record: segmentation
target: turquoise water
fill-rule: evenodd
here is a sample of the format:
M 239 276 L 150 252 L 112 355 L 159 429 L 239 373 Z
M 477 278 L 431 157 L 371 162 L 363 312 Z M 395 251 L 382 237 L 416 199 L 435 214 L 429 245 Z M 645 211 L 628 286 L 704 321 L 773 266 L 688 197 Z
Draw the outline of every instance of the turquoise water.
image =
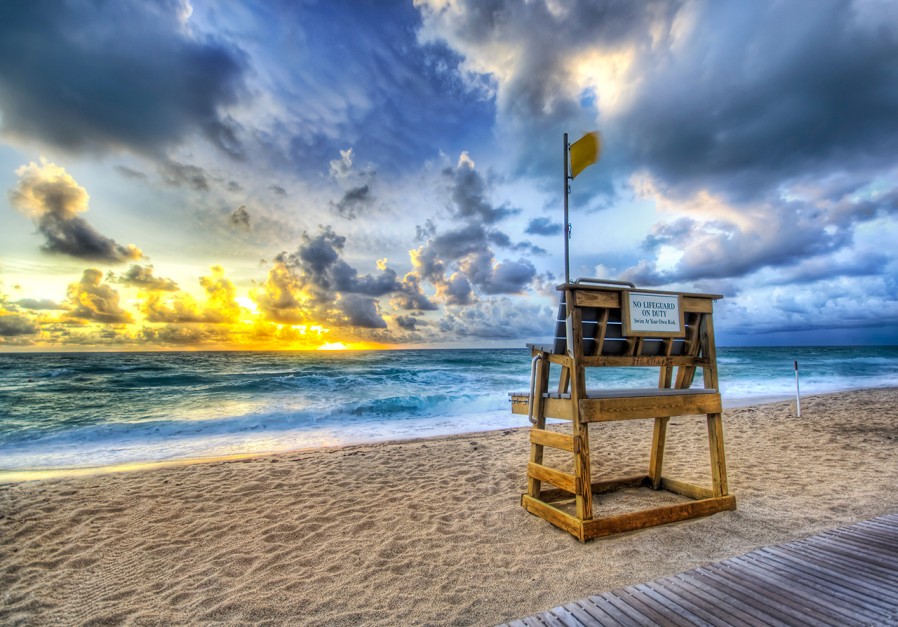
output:
M 315 353 L 311 352 L 0 354 L 0 471 L 88 467 L 252 453 L 451 434 L 523 426 L 527 418 L 510 414 L 507 393 L 528 388 L 530 358 L 526 349 Z M 794 395 L 793 359 L 799 361 L 802 394 L 898 385 L 898 346 L 878 347 L 720 348 L 718 354 L 722 393 L 729 404 Z M 603 376 L 589 385 L 626 386 L 655 385 L 655 369 L 597 369 Z

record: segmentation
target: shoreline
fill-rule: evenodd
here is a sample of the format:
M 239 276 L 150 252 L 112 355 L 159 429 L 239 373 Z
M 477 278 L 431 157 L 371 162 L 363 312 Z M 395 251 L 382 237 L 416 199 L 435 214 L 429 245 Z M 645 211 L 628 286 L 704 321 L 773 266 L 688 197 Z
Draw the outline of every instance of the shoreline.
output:
M 724 429 L 730 490 L 737 498 L 737 510 L 582 543 L 519 507 L 529 449 L 527 428 L 311 450 L 242 459 L 0 485 L 0 578 L 5 590 L 0 623 L 307 624 L 354 625 L 497 624 L 608 590 L 645 581 L 898 510 L 893 475 L 869 470 L 898 467 L 898 390 L 894 387 L 803 397 L 801 419 L 786 402 L 724 410 Z M 593 424 L 593 478 L 620 476 L 644 469 L 652 436 L 651 420 Z M 682 480 L 708 483 L 707 435 L 702 417 L 677 417 L 670 421 L 664 473 Z M 642 506 L 664 495 L 641 489 L 596 498 L 602 515 Z
M 319 450 L 323 451 L 377 445 L 471 437 L 512 429 L 523 429 L 530 428 L 525 424 L 518 426 L 409 438 L 392 438 L 364 441 L 328 446 L 317 446 L 303 447 L 281 451 L 268 451 L 197 457 L 189 457 L 165 460 L 154 460 L 130 462 L 106 465 L 78 467 L 5 470 L 0 467 L 0 485 L 75 477 L 84 477 L 122 472 L 140 472 L 158 469 L 199 464 L 222 463 L 275 456 L 280 456 Z M 788 402 L 794 404 L 794 398 L 781 395 L 767 395 L 759 397 L 739 397 L 731 399 L 723 398 L 723 409 L 726 410 Z M 810 394 L 802 396 L 802 400 L 854 391 L 889 389 L 898 389 L 898 388 L 862 388 Z

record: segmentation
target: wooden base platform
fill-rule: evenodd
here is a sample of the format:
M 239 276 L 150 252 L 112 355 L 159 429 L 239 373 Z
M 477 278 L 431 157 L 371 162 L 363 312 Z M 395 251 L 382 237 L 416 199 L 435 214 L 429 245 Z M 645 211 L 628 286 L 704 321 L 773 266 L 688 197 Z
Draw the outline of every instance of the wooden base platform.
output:
M 898 514 L 891 514 L 785 544 L 759 549 L 741 556 L 642 584 L 622 588 L 562 605 L 535 615 L 506 623 L 507 627 L 583 627 L 629 625 L 823 625 L 836 627 L 859 625 L 898 625 Z
M 571 497 L 569 490 L 545 490 L 540 493 L 540 499 L 526 494 L 521 495 L 521 504 L 527 511 L 574 535 L 582 542 L 599 537 L 710 515 L 720 512 L 737 509 L 734 495 L 714 496 L 711 490 L 668 478 L 661 478 L 659 489 L 694 499 L 687 502 L 662 506 L 640 511 L 594 519 L 582 520 L 556 507 L 553 502 Z M 636 476 L 591 483 L 591 494 L 606 493 L 629 487 L 653 487 L 652 479 L 647 475 Z

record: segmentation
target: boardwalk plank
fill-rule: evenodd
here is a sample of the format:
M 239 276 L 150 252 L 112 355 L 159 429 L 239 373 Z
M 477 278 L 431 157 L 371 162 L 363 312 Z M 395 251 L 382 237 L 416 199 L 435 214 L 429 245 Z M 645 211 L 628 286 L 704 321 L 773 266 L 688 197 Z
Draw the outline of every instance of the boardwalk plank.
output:
M 673 609 L 668 606 L 660 605 L 647 598 L 640 592 L 631 587 L 619 591 L 620 597 L 632 606 L 636 607 L 641 613 L 658 623 L 664 625 L 673 625 L 689 627 L 689 623 L 684 621 Z
M 867 544 L 860 543 L 850 538 L 840 538 L 838 545 L 832 543 L 828 544 L 818 544 L 818 546 L 829 548 L 831 546 L 839 548 L 843 550 L 848 550 L 866 555 L 877 563 L 881 564 L 893 570 L 898 570 L 898 557 L 884 553 Z
M 639 627 L 644 624 L 632 618 L 627 614 L 621 611 L 617 606 L 612 603 L 604 596 L 590 596 L 589 600 L 614 618 L 621 625 L 628 627 Z
M 631 605 L 621 598 L 613 591 L 602 596 L 611 604 L 640 625 L 650 625 L 657 620 L 644 615 L 638 608 Z
M 852 594 L 833 585 L 818 581 L 784 565 L 771 560 L 767 560 L 760 556 L 753 556 L 753 559 L 759 563 L 761 568 L 767 568 L 774 576 L 778 576 L 799 594 L 810 595 L 814 594 L 825 597 L 836 599 L 854 614 L 864 615 L 872 619 L 880 618 L 881 614 L 864 604 L 863 600 L 859 600 Z
M 614 618 L 588 599 L 585 599 L 575 602 L 569 605 L 576 605 L 595 622 L 586 624 L 600 625 L 604 626 L 606 625 L 610 626 L 620 624 Z
M 786 574 L 775 570 L 758 566 L 744 556 L 736 559 L 747 564 L 743 570 L 747 575 L 764 581 L 771 585 L 778 587 L 801 599 L 802 603 L 808 604 L 844 623 L 851 624 L 863 624 L 856 612 L 842 604 L 830 598 L 829 594 L 806 588 L 796 587 L 793 579 Z
M 660 585 L 639 584 L 635 587 L 642 589 L 645 594 L 651 595 L 660 602 L 667 603 L 681 608 L 686 614 L 694 625 L 701 627 L 711 627 L 719 623 L 718 618 L 702 609 L 683 597 L 676 594 L 670 589 Z
M 709 577 L 699 569 L 688 572 L 690 579 L 695 582 L 699 582 L 725 603 L 734 606 L 764 624 L 773 627 L 787 627 L 787 623 L 776 616 L 768 607 L 749 596 L 742 590 L 735 589 Z
M 772 547 L 764 550 L 763 555 L 789 565 L 793 568 L 816 580 L 829 583 L 846 589 L 862 600 L 873 594 L 877 594 L 884 588 L 876 585 L 875 579 L 869 578 L 858 572 L 844 571 L 834 564 L 825 562 L 821 565 L 807 557 L 802 558 L 780 548 Z M 890 607 L 894 604 L 886 599 L 886 605 Z M 885 589 L 885 597 L 891 596 Z M 898 597 L 894 600 L 898 603 Z
M 507 624 L 511 627 L 570 627 L 668 625 L 707 627 L 721 625 L 743 627 L 793 625 L 828 627 L 868 624 L 898 626 L 898 517 L 896 513 L 826 532 L 797 541 L 759 549 L 740 556 L 653 581 L 615 590 L 563 605 Z
M 579 625 L 574 623 L 569 623 L 564 619 L 552 613 L 555 608 L 552 610 L 542 612 L 536 616 L 540 620 L 549 627 L 579 627 Z
M 822 553 L 830 553 L 851 559 L 862 559 L 868 564 L 885 570 L 894 573 L 898 573 L 898 566 L 894 566 L 881 560 L 878 554 L 859 549 L 854 547 L 850 548 L 843 545 L 834 545 L 824 546 L 817 544 L 809 544 L 808 546 Z
M 824 624 L 829 623 L 840 625 L 844 624 L 844 619 L 835 617 L 832 612 L 819 608 L 819 604 L 811 602 L 811 597 L 796 595 L 794 591 L 787 588 L 780 582 L 768 576 L 766 572 L 756 569 L 749 564 L 733 564 L 728 561 L 720 564 L 712 564 L 711 567 L 724 573 L 735 581 L 739 581 L 750 588 L 757 589 L 762 596 L 771 596 L 808 614 L 808 618 L 816 620 Z
M 895 532 L 898 528 L 898 518 L 886 516 L 882 516 L 877 518 L 871 519 L 850 526 L 848 527 L 855 526 L 861 528 L 877 528 L 886 531 Z
M 693 615 L 681 607 L 677 604 L 668 602 L 665 598 L 658 595 L 649 587 L 641 584 L 627 588 L 627 592 L 639 599 L 643 603 L 652 607 L 655 611 L 663 614 L 669 617 L 665 622 L 665 624 L 677 625 L 687 627 L 693 626 L 697 624 L 704 624 L 704 621 L 699 620 Z
M 862 606 L 870 604 L 879 606 L 889 610 L 894 604 L 877 599 L 871 598 L 871 591 L 864 588 L 858 580 L 839 576 L 831 570 L 819 568 L 807 561 L 798 561 L 778 552 L 774 552 L 770 549 L 764 549 L 761 553 L 764 559 L 770 560 L 787 568 L 805 581 L 810 581 L 829 588 L 838 590 L 856 600 L 855 602 Z
M 737 614 L 732 607 L 721 605 L 712 598 L 710 599 L 699 591 L 692 587 L 682 585 L 680 581 L 671 576 L 654 582 L 654 584 L 671 590 L 678 595 L 694 603 L 715 616 L 715 625 L 732 625 L 736 627 L 754 627 L 755 623 L 744 619 L 744 615 Z
M 893 523 L 889 523 L 888 524 L 884 517 L 883 519 L 879 519 L 867 521 L 865 527 L 880 529 L 884 531 L 893 533 L 898 531 L 898 520 Z
M 891 605 L 898 604 L 898 588 L 886 581 L 874 575 L 849 569 L 832 560 L 823 560 L 807 554 L 797 554 L 787 547 L 779 547 L 768 549 L 778 554 L 789 556 L 793 559 L 802 561 L 807 564 L 826 571 L 834 578 L 840 581 L 850 581 L 861 588 L 868 594 L 876 595 L 881 598 L 888 599 Z
M 731 614 L 740 620 L 753 625 L 767 625 L 773 627 L 779 627 L 782 623 L 749 605 L 717 589 L 708 582 L 704 580 L 693 570 L 673 577 L 684 585 L 692 588 L 714 603 L 720 604 Z
M 801 614 L 803 620 L 816 625 L 830 625 L 834 627 L 841 627 L 843 622 L 824 612 L 820 611 L 812 604 L 807 603 L 802 597 L 797 597 L 782 586 L 771 583 L 765 578 L 754 575 L 745 569 L 739 568 L 727 563 L 709 565 L 707 568 L 731 580 L 737 585 L 743 586 L 757 593 L 760 598 L 769 599 L 782 604 Z M 787 614 L 794 615 L 794 613 L 784 609 Z
M 898 585 L 898 571 L 892 571 L 859 558 L 852 554 L 841 554 L 831 550 L 823 551 L 809 545 L 795 543 L 789 548 L 797 554 L 826 560 L 850 571 L 862 573 L 890 585 Z
M 838 527 L 825 532 L 826 535 L 836 536 L 845 533 L 877 533 L 886 536 L 891 536 L 886 540 L 890 543 L 894 543 L 895 539 L 894 535 L 898 530 L 898 525 L 885 525 L 884 521 L 871 519 L 871 521 L 865 521 L 871 523 L 867 525 L 860 523 L 843 527 Z M 822 536 L 823 534 L 817 534 Z
M 584 627 L 584 623 L 573 613 L 564 606 L 558 606 L 540 615 L 542 616 L 548 614 L 552 615 L 563 625 L 573 627 Z M 588 622 L 585 627 L 589 627 Z
M 891 542 L 880 536 L 878 532 L 867 529 L 855 531 L 845 530 L 841 530 L 833 535 L 839 538 L 851 538 L 853 541 L 871 546 L 887 555 L 898 557 L 898 542 Z
M 587 626 L 593 626 L 601 624 L 596 618 L 592 616 L 582 607 L 577 602 L 572 602 L 562 606 L 565 610 L 569 612 L 578 620 L 580 624 Z

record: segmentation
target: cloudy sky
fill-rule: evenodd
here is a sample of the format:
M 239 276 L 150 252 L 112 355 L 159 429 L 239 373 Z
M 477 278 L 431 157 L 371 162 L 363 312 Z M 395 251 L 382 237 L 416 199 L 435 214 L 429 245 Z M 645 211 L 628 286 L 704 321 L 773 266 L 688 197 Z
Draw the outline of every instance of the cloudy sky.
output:
M 897 343 L 898 323 L 898 5 L 891 0 L 730 2 L 509 0 L 321 1 L 45 1 L 0 3 L 0 284 L 0 350 L 294 349 L 327 347 L 514 346 L 549 335 L 562 269 L 562 133 L 602 132 L 603 158 L 571 184 L 572 275 L 632 280 L 643 287 L 720 293 L 715 315 L 719 345 Z

